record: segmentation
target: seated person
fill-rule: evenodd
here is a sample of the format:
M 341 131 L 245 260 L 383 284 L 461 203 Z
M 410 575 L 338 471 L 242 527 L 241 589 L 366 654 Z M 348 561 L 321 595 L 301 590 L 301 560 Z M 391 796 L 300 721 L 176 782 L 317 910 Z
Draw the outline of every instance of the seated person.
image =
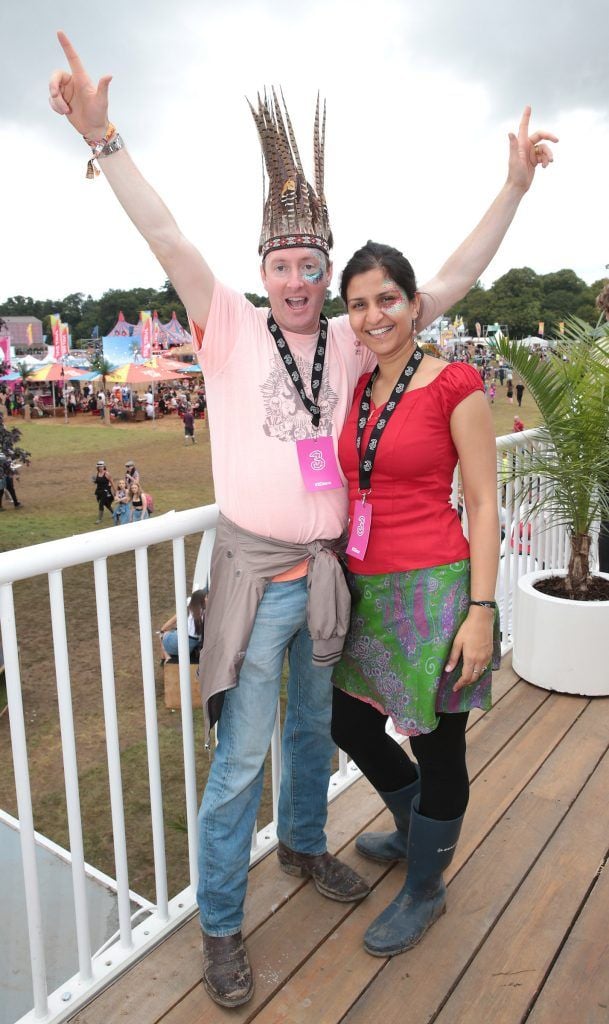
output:
M 207 587 L 193 592 L 188 602 L 188 636 L 191 661 L 198 656 L 203 641 L 205 612 L 207 597 Z M 163 653 L 162 662 L 166 662 L 178 656 L 178 636 L 176 626 L 177 618 L 175 614 L 161 627 L 160 634 Z

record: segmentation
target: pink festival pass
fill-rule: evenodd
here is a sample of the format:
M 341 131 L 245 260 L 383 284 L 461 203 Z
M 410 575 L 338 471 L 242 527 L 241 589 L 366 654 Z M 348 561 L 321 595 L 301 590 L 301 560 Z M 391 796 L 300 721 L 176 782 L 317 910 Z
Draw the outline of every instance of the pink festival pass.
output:
M 372 504 L 358 500 L 355 503 L 349 541 L 346 549 L 346 553 L 356 559 L 363 560 L 365 556 L 368 544 L 371 526 L 372 512 Z
M 314 438 L 304 439 L 296 441 L 299 463 L 303 482 L 308 490 L 313 492 L 324 490 L 341 488 L 343 485 L 340 477 L 333 446 L 332 438 L 328 436 L 319 436 Z

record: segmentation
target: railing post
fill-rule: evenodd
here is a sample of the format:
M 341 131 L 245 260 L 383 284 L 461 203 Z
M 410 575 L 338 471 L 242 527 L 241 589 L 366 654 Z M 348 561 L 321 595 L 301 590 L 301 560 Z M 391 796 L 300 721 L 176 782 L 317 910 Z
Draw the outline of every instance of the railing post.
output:
M 94 561 L 94 572 L 102 686 L 113 834 L 120 936 L 120 942 L 124 948 L 129 949 L 133 946 L 130 916 L 130 904 L 123 795 L 113 659 L 107 568 L 106 558 Z
M 36 848 L 28 764 L 26 736 L 21 687 L 13 592 L 11 584 L 5 584 L 0 587 L 0 619 L 5 666 L 6 687 L 10 721 L 12 750 L 19 821 L 28 928 L 35 1017 L 43 1021 L 48 1015 L 48 1001 L 43 929 L 36 855 Z
M 82 981 L 90 981 L 92 977 L 91 952 L 85 877 L 85 867 L 78 776 L 78 772 L 67 642 L 62 574 L 58 569 L 49 573 L 49 593 L 60 723 L 71 859 L 79 969 Z

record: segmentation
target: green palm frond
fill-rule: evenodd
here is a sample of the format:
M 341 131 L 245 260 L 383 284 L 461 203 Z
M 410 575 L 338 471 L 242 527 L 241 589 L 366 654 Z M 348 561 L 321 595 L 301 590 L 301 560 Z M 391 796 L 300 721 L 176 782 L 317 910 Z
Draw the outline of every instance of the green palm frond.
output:
M 565 525 L 572 537 L 589 535 L 595 519 L 609 517 L 609 324 L 603 320 L 593 326 L 573 316 L 566 322 L 564 335 L 557 339 L 552 353 L 543 361 L 521 343 L 503 339 L 493 343 L 493 350 L 519 375 L 538 406 L 544 423 L 532 451 L 517 459 L 515 470 L 523 488 L 530 487 L 530 478 L 542 478 L 547 483 L 536 491 L 533 511 L 543 507 L 555 521 Z

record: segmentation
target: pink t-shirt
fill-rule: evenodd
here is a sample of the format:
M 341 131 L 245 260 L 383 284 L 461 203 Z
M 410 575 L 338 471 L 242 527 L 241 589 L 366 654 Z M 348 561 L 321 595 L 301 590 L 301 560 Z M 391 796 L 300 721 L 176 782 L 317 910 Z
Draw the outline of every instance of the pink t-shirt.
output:
M 320 538 L 334 539 L 342 533 L 347 519 L 347 488 L 311 493 L 303 486 L 295 440 L 315 436 L 310 417 L 285 369 L 267 325 L 268 308 L 255 308 L 245 297 L 216 281 L 209 316 L 201 345 L 202 330 L 192 323 L 194 343 L 205 378 L 212 452 L 212 463 L 216 500 L 222 512 L 241 527 L 265 536 L 296 543 L 307 543 Z M 359 377 L 373 368 L 377 359 L 357 342 L 346 316 L 330 319 L 319 404 L 322 410 L 319 433 L 333 437 L 335 454 L 339 436 L 352 402 L 352 397 Z M 307 393 L 310 397 L 312 360 L 319 337 L 284 333 L 297 365 Z

